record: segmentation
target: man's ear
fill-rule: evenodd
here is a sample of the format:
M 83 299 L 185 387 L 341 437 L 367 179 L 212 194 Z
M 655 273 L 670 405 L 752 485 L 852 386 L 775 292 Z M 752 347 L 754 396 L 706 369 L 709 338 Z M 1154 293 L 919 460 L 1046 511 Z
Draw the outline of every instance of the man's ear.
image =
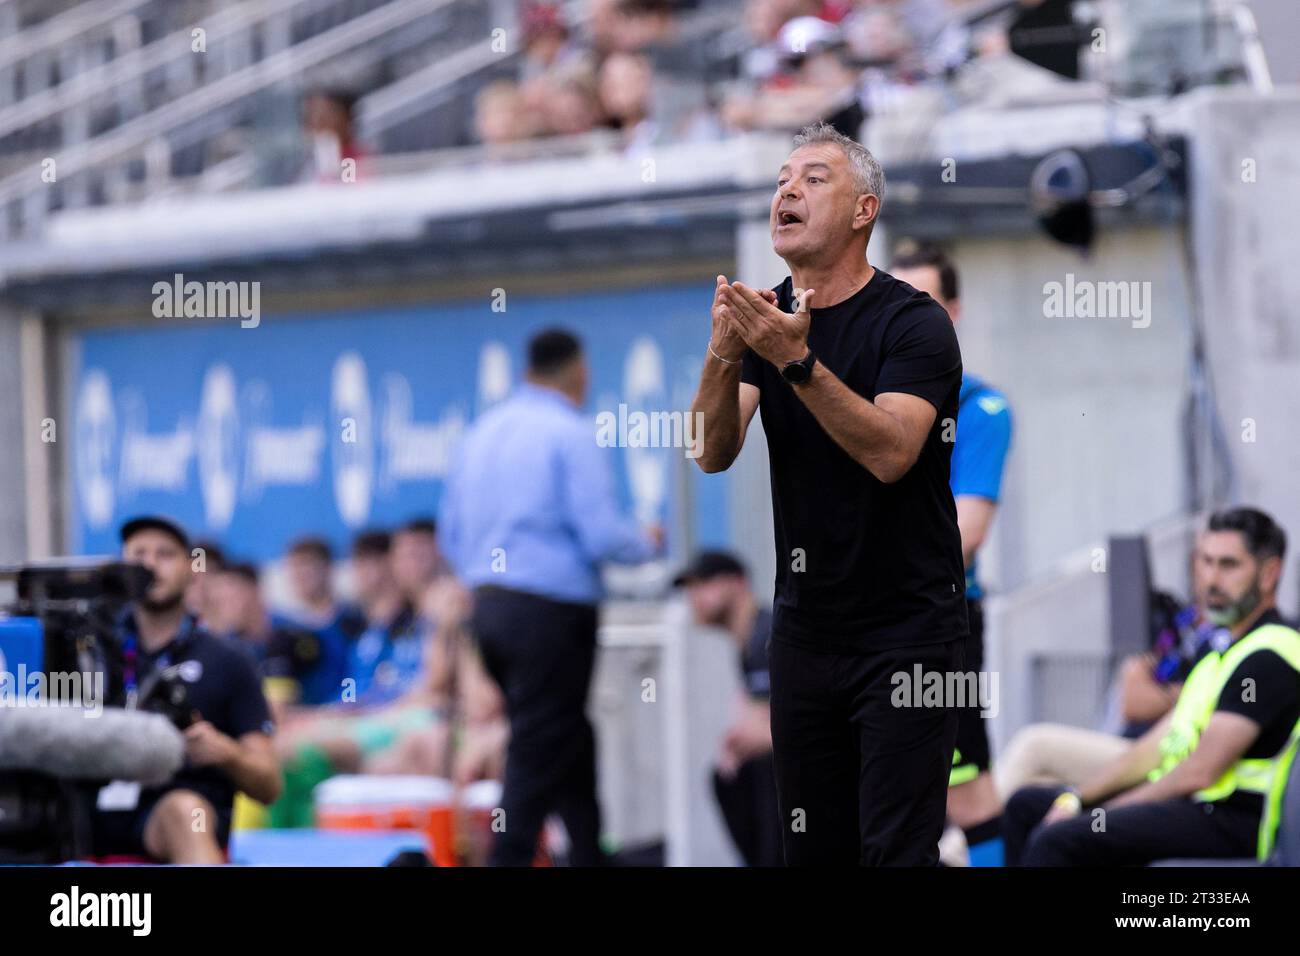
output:
M 855 214 L 852 225 L 854 229 L 869 228 L 874 222 L 878 215 L 880 207 L 880 201 L 878 197 L 872 194 L 863 194 L 856 199 Z
M 1280 580 L 1283 565 L 1282 558 L 1277 556 L 1270 556 L 1260 563 L 1259 581 L 1261 592 L 1267 594 L 1275 593 Z

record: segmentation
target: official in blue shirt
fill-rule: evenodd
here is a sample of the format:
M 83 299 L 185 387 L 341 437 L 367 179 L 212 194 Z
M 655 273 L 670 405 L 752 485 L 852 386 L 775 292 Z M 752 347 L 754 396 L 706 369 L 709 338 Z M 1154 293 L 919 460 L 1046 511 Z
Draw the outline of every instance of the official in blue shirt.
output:
M 1004 465 L 1011 441 L 1012 419 L 1006 396 L 967 371 L 962 378 L 949 482 L 955 499 L 966 574 L 966 594 L 970 628 L 966 651 L 966 668 L 977 673 L 981 670 L 984 655 L 982 593 L 977 577 L 977 552 L 985 540 L 999 502 Z M 949 820 L 965 831 L 971 865 L 1001 865 L 1003 856 L 1001 833 L 1001 805 L 989 771 L 991 756 L 987 733 L 978 702 L 960 710 L 957 740 L 950 777 L 947 809 Z M 960 320 L 958 277 L 955 267 L 940 248 L 909 243 L 896 251 L 892 267 L 895 277 L 930 295 L 944 307 L 955 324 Z
M 600 817 L 596 794 L 594 733 L 585 711 L 595 652 L 602 562 L 638 563 L 654 557 L 662 542 L 662 532 L 645 533 L 618 513 L 606 453 L 597 445 L 594 421 L 582 412 L 589 380 L 580 342 L 565 330 L 546 330 L 530 340 L 527 377 L 512 397 L 482 416 L 465 439 L 444 490 L 438 522 L 443 550 L 460 579 L 475 592 L 472 626 L 486 668 L 504 691 L 511 728 L 502 804 L 510 825 L 497 835 L 490 858 L 493 865 L 530 865 L 546 814 L 559 812 L 568 833 L 573 865 L 599 865 Z

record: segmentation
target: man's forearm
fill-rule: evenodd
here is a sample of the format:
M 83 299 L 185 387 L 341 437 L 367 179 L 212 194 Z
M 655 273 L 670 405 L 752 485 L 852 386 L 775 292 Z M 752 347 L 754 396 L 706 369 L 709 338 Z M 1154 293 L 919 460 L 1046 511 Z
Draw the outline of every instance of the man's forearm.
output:
M 238 755 L 225 766 L 225 770 L 237 789 L 260 803 L 267 804 L 273 803 L 279 797 L 283 782 L 279 764 L 273 753 L 256 751 L 241 743 Z
M 822 427 L 843 450 L 882 482 L 897 482 L 911 465 L 906 461 L 905 434 L 902 424 L 893 416 L 854 392 L 818 361 L 807 384 L 794 387 L 795 393 L 809 409 Z
M 723 471 L 733 462 L 739 451 L 740 406 L 739 402 L 740 364 L 726 364 L 707 351 L 700 382 L 691 410 L 691 420 L 695 422 L 697 414 L 702 415 L 703 426 L 698 437 L 701 443 L 701 453 L 697 459 L 698 466 L 707 473 Z
M 1159 736 L 1149 731 L 1121 756 L 1104 767 L 1080 788 L 1080 800 L 1086 805 L 1099 803 L 1141 784 L 1149 772 L 1159 763 Z
M 1209 785 L 1190 772 L 1179 773 L 1186 768 L 1180 765 L 1154 782 L 1146 782 L 1129 788 L 1105 803 L 1106 808 L 1113 809 L 1127 805 L 1155 802 L 1188 796 Z

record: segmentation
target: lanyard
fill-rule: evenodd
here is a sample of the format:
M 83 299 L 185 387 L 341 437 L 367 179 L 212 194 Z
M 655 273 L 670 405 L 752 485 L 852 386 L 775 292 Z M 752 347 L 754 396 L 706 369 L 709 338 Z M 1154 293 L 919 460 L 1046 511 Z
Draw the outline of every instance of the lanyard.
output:
M 125 708 L 135 710 L 138 700 L 138 675 L 137 670 L 140 660 L 138 635 L 130 622 L 127 626 L 122 644 L 124 662 L 123 673 L 123 680 L 125 691 Z M 153 672 L 170 667 L 172 651 L 180 647 L 189 636 L 192 626 L 192 619 L 186 614 L 176 635 L 154 662 Z
M 137 701 L 137 679 L 136 668 L 138 657 L 137 638 L 134 632 L 129 632 L 123 643 L 123 651 L 124 663 L 123 676 L 126 698 L 125 705 L 127 709 L 135 709 Z

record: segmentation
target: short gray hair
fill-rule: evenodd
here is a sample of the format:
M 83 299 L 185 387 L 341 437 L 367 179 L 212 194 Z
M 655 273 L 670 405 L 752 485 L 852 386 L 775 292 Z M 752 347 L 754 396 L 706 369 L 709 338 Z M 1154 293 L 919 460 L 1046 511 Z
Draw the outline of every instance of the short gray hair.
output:
M 824 122 L 820 122 L 803 128 L 793 138 L 794 149 L 813 144 L 831 144 L 839 148 L 848 159 L 853 177 L 855 191 L 859 195 L 867 193 L 875 195 L 883 203 L 885 187 L 885 175 L 882 167 L 866 147 Z

